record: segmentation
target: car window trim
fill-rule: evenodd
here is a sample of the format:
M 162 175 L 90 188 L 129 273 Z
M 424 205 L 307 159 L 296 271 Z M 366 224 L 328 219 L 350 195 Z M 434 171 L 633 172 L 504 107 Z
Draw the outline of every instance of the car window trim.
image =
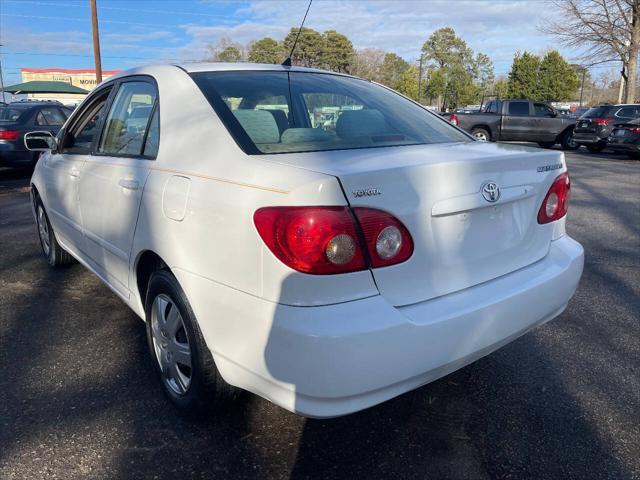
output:
M 124 83 L 139 82 L 144 82 L 152 85 L 156 93 L 155 103 L 159 102 L 159 90 L 155 78 L 150 75 L 130 75 L 132 76 L 121 77 L 114 81 L 114 87 L 110 95 L 110 98 L 106 113 L 101 121 L 100 128 L 92 142 L 91 156 L 98 157 L 129 158 L 143 160 L 155 160 L 157 157 L 145 157 L 143 153 L 144 151 L 144 142 L 143 142 L 140 154 L 126 154 L 122 153 L 116 154 L 98 151 L 99 146 L 104 130 L 105 123 L 119 89 Z M 144 139 L 146 139 L 151 118 L 150 116 L 147 123 Z

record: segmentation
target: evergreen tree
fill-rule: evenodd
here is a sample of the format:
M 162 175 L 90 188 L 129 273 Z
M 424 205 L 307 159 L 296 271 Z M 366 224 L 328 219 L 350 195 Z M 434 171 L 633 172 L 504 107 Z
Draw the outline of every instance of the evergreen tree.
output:
M 292 58 L 292 64 L 305 67 L 322 67 L 323 53 L 325 50 L 325 39 L 322 34 L 312 29 L 304 27 L 301 32 L 295 51 Z M 292 48 L 298 32 L 298 28 L 291 28 L 290 32 L 285 38 L 283 42 L 283 47 L 287 56 Z
M 277 41 L 269 37 L 265 37 L 250 44 L 248 56 L 248 62 L 271 64 L 280 64 L 285 58 L 283 54 L 282 48 Z
M 516 53 L 509 75 L 508 94 L 509 98 L 539 99 L 540 95 L 538 77 L 540 66 L 540 60 L 537 56 L 525 51 L 524 53 Z
M 580 80 L 577 75 L 575 69 L 571 67 L 557 51 L 553 50 L 545 55 L 540 64 L 539 85 L 539 99 L 547 101 L 573 100 L 580 85 Z
M 323 40 L 322 63 L 324 68 L 337 72 L 346 73 L 350 72 L 355 53 L 352 42 L 344 35 L 339 33 L 334 30 L 330 30 L 323 33 Z

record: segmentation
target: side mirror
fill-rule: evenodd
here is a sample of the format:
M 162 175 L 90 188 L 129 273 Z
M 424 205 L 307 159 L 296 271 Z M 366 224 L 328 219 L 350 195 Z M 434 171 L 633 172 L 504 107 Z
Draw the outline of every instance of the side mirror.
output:
M 50 132 L 46 131 L 27 132 L 24 137 L 24 143 L 26 148 L 31 151 L 41 152 L 44 151 L 57 149 L 57 140 Z

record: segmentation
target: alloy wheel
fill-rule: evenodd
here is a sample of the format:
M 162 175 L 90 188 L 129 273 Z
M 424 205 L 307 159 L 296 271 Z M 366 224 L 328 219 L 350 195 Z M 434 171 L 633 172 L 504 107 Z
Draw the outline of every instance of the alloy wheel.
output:
M 48 222 L 47 223 L 46 215 L 42 206 L 43 205 L 38 205 L 37 210 L 37 223 L 39 235 L 42 247 L 45 255 L 48 256 L 51 248 L 50 241 Z
M 154 301 L 151 314 L 151 328 L 154 352 L 162 373 L 163 382 L 177 395 L 185 395 L 191 385 L 192 373 L 192 356 L 191 347 L 183 319 L 177 306 L 170 297 L 164 294 L 159 294 Z

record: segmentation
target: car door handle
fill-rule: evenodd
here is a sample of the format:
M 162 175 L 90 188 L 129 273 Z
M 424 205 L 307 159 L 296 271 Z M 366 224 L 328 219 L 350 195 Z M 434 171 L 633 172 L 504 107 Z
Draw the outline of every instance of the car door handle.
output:
M 139 182 L 135 180 L 123 178 L 119 180 L 118 184 L 122 187 L 129 190 L 138 190 L 139 188 Z

